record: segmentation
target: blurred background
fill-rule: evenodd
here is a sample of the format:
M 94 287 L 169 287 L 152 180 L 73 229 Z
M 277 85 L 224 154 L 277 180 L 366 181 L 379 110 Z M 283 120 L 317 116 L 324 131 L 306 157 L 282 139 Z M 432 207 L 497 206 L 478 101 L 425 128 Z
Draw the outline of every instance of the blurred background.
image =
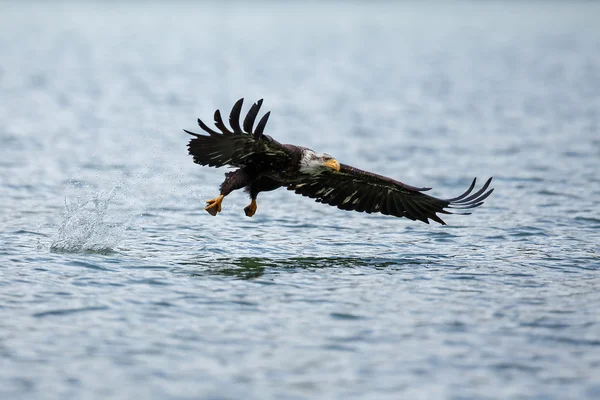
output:
M 300 398 L 460 398 L 579 399 L 600 397 L 599 253 L 600 205 L 600 4 L 585 1 L 463 2 L 226 2 L 0 1 L 0 394 L 2 398 Z M 215 196 L 225 171 L 196 166 L 187 154 L 185 129 L 198 131 L 196 117 L 210 124 L 215 108 L 227 114 L 235 101 L 244 96 L 246 107 L 260 98 L 272 113 L 266 132 L 278 140 L 328 152 L 342 162 L 398 179 L 411 185 L 433 187 L 432 195 L 448 198 L 464 192 L 473 177 L 494 177 L 495 192 L 471 217 L 448 216 L 448 228 L 376 215 L 343 212 L 282 190 L 260 195 L 258 213 L 250 220 L 241 211 L 248 201 L 242 192 L 230 195 L 217 219 L 204 212 L 204 201 Z

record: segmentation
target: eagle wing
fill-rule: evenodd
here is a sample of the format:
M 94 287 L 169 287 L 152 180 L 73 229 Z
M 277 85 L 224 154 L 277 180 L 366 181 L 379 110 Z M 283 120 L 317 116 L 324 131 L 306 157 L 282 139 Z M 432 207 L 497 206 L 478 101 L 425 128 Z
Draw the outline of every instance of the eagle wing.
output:
M 215 167 L 229 166 L 242 168 L 252 163 L 261 162 L 278 162 L 289 156 L 289 151 L 280 143 L 263 133 L 270 114 L 268 111 L 260 120 L 254 130 L 254 123 L 263 101 L 262 99 L 252 105 L 243 122 L 243 131 L 240 125 L 240 115 L 243 103 L 243 98 L 235 103 L 229 116 L 230 130 L 224 123 L 219 110 L 215 111 L 214 116 L 215 126 L 220 132 L 215 131 L 206 125 L 202 120 L 198 119 L 198 124 L 208 135 L 203 135 L 185 130 L 183 131 L 195 137 L 188 143 L 189 153 L 197 164 Z
M 430 219 L 444 225 L 446 223 L 436 214 L 469 214 L 466 210 L 480 206 L 494 189 L 487 190 L 493 178 L 488 179 L 480 190 L 472 194 L 477 179 L 474 179 L 468 190 L 459 196 L 451 199 L 441 199 L 423 193 L 431 188 L 417 188 L 389 178 L 346 165 L 341 164 L 339 172 L 333 171 L 328 171 L 289 185 L 288 189 L 307 197 L 317 199 L 315 201 L 338 207 L 343 210 L 352 210 L 360 212 L 377 213 L 418 220 L 428 223 Z

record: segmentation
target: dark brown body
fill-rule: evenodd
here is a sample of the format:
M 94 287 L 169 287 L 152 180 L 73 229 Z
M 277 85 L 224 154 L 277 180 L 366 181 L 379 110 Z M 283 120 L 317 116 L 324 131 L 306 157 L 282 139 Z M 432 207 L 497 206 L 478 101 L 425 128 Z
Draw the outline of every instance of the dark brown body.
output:
M 290 155 L 289 159 L 284 162 L 274 164 L 264 165 L 263 159 L 249 157 L 246 166 L 238 169 L 234 171 L 225 173 L 225 179 L 220 188 L 220 194 L 226 196 L 235 190 L 243 188 L 247 191 L 252 199 L 256 199 L 259 193 L 265 191 L 271 191 L 284 186 L 287 186 L 301 178 L 301 174 L 298 167 L 303 147 L 291 145 L 280 145 L 288 150 Z

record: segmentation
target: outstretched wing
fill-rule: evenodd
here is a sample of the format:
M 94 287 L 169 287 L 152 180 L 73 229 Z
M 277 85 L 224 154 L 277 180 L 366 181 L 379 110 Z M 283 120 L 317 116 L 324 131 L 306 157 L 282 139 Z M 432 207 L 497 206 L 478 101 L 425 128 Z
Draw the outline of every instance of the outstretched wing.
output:
M 213 167 L 229 166 L 238 167 L 244 167 L 251 163 L 277 161 L 288 156 L 286 149 L 278 142 L 263 133 L 270 114 L 268 111 L 260 120 L 254 130 L 254 123 L 263 101 L 262 99 L 252 105 L 243 122 L 243 131 L 240 125 L 240 115 L 243 103 L 243 98 L 236 102 L 232 109 L 229 118 L 230 130 L 224 123 L 219 110 L 215 111 L 214 117 L 215 125 L 220 132 L 215 131 L 206 125 L 202 120 L 198 119 L 198 124 L 208 135 L 203 135 L 185 130 L 185 132 L 196 137 L 191 139 L 188 145 L 189 154 L 192 155 L 195 163 Z
M 423 221 L 428 224 L 430 219 L 444 225 L 446 223 L 436 214 L 471 214 L 467 210 L 480 206 L 487 197 L 492 193 L 494 189 L 487 190 L 493 178 L 488 179 L 481 189 L 472 194 L 476 182 L 475 178 L 468 190 L 459 196 L 451 199 L 441 199 L 422 193 L 430 189 L 413 187 L 386 177 L 341 164 L 339 172 L 329 171 L 310 177 L 303 181 L 289 185 L 288 189 L 304 196 L 316 199 L 316 201 L 338 207 L 343 210 L 351 210 L 370 213 L 379 213 Z

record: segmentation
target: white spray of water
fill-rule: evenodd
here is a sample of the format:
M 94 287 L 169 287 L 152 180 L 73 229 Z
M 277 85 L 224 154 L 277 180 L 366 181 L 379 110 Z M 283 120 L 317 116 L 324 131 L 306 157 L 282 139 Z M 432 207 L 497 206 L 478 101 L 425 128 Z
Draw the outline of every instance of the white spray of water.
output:
M 118 219 L 118 215 L 108 216 L 109 206 L 119 191 L 120 185 L 107 192 L 99 191 L 82 199 L 78 197 L 72 202 L 65 195 L 65 207 L 63 213 L 63 219 L 57 233 L 52 242 L 50 249 L 55 252 L 111 252 L 125 238 L 125 231 L 131 221 L 131 217 Z

